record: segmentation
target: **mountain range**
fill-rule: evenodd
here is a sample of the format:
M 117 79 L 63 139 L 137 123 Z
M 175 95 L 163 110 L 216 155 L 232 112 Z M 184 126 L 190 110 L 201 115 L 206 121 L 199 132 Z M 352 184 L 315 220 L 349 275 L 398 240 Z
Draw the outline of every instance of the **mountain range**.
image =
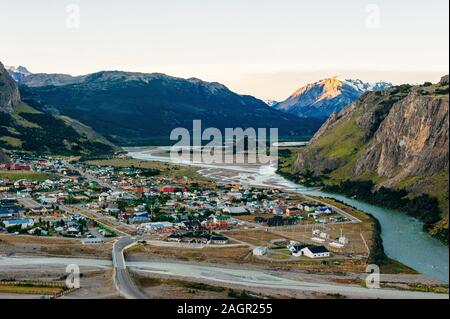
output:
M 178 127 L 191 128 L 193 120 L 202 119 L 203 128 L 216 127 L 222 130 L 228 127 L 279 128 L 280 136 L 300 138 L 313 137 L 309 145 L 299 151 L 289 174 L 300 182 L 311 181 L 333 192 L 343 193 L 375 204 L 404 211 L 423 220 L 427 231 L 443 241 L 448 241 L 449 97 L 449 77 L 443 77 L 439 83 L 433 84 L 393 86 L 385 82 L 371 84 L 356 80 L 340 80 L 336 77 L 310 84 L 300 89 L 284 102 L 264 102 L 251 96 L 236 94 L 220 83 L 203 81 L 195 78 L 183 79 L 157 73 L 150 74 L 116 71 L 104 71 L 82 76 L 58 74 L 32 74 L 24 68 L 5 69 L 0 62 L 0 148 L 33 152 L 82 156 L 109 154 L 119 149 L 114 145 L 143 145 L 162 140 L 166 143 L 172 129 Z M 5 161 L 8 155 L 0 149 L 0 162 Z
M 379 82 L 372 84 L 364 82 L 360 80 L 341 80 L 336 77 L 331 77 L 305 86 L 299 89 L 283 102 L 271 104 L 275 109 L 300 117 L 326 118 L 335 112 L 338 112 L 348 105 L 355 101 L 365 93 L 371 91 L 382 90 L 392 86 L 392 83 L 383 82 Z
M 42 111 L 68 116 L 91 127 L 114 143 L 121 145 L 144 145 L 156 140 L 168 140 L 172 129 L 179 127 L 191 129 L 193 120 L 202 120 L 202 128 L 213 127 L 220 129 L 241 127 L 266 128 L 274 127 L 279 129 L 279 136 L 286 137 L 307 138 L 312 136 L 323 123 L 323 119 L 311 118 L 298 118 L 269 107 L 265 102 L 251 96 L 236 94 L 220 83 L 214 82 L 206 82 L 196 78 L 184 79 L 157 73 L 150 74 L 115 71 L 104 71 L 82 76 L 75 76 L 56 74 L 33 74 L 23 77 L 20 81 L 20 90 L 24 100 L 32 106 Z
M 33 152 L 43 154 L 51 154 L 89 156 L 96 154 L 109 154 L 118 149 L 108 141 L 97 134 L 90 128 L 73 119 L 65 117 L 56 116 L 34 109 L 22 101 L 19 91 L 18 84 L 10 75 L 0 62 L 0 161 L 5 161 L 6 157 L 4 150 L 15 150 Z
M 425 223 L 425 228 L 433 235 L 444 241 L 448 241 L 449 179 L 449 79 L 447 75 L 437 84 L 427 83 L 415 86 L 403 85 L 365 94 L 357 101 L 330 117 L 315 135 L 308 146 L 299 152 L 295 165 L 295 171 L 301 179 L 312 175 L 330 191 L 356 197 L 378 205 L 400 210 L 422 219 Z

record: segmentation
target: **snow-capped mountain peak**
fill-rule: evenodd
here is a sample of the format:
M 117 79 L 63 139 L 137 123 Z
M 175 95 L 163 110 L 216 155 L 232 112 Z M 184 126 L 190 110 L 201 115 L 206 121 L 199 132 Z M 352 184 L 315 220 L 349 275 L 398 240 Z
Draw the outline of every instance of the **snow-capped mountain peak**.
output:
M 392 86 L 392 84 L 387 82 L 382 82 L 382 81 L 374 83 L 363 82 L 362 80 L 358 79 L 353 80 L 351 79 L 344 79 L 346 80 L 341 80 L 343 83 L 352 87 L 356 90 L 363 93 L 370 91 L 373 91 L 385 89 Z
M 339 111 L 346 106 L 357 100 L 360 96 L 369 91 L 383 90 L 393 85 L 387 82 L 367 83 L 359 79 L 340 79 L 336 76 L 305 85 L 296 91 L 286 100 L 272 106 L 279 110 L 302 117 L 316 117 L 323 118 L 327 117 L 334 112 Z
M 20 66 L 14 67 L 16 66 L 6 66 L 5 68 L 14 80 L 18 82 L 22 80 L 25 77 L 32 74 L 26 67 Z

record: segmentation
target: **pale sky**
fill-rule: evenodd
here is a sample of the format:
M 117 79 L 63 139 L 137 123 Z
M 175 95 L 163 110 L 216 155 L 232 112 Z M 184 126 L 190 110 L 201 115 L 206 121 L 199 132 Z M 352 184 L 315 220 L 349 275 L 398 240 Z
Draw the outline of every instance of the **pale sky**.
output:
M 0 61 L 7 65 L 25 65 L 31 72 L 62 73 L 77 75 L 104 70 L 117 70 L 147 72 L 159 72 L 182 77 L 197 77 L 207 81 L 221 82 L 239 94 L 250 94 L 262 99 L 283 100 L 302 85 L 335 75 L 344 78 L 359 78 L 365 81 L 385 80 L 395 83 L 421 83 L 425 81 L 437 82 L 449 69 L 449 0 L 441 0 L 204 0 L 0 0 Z

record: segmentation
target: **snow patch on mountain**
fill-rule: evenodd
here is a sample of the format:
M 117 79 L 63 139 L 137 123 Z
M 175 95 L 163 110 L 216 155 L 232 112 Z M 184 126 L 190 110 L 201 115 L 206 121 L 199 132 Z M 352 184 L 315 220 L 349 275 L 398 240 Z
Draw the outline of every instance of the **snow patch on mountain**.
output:
M 5 66 L 5 68 L 13 79 L 17 82 L 19 82 L 25 77 L 32 74 L 26 67 L 20 66 L 14 67 L 16 66 Z

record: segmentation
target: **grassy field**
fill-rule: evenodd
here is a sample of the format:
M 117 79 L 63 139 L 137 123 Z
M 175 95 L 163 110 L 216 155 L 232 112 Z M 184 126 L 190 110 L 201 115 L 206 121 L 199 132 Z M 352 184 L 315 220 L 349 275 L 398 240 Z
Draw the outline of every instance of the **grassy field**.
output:
M 1 137 L 0 140 L 3 141 L 7 143 L 14 148 L 20 148 L 22 145 L 22 141 L 19 139 L 14 137 L 8 136 L 3 136 L 5 137 Z
M 78 239 L 69 239 L 49 237 L 40 237 L 24 235 L 22 236 L 12 236 L 4 234 L 0 234 L 0 250 L 3 254 L 20 255 L 57 256 L 82 256 L 109 259 L 111 258 L 112 246 L 112 242 L 107 242 L 101 245 L 83 245 Z
M 16 171 L 0 170 L 0 179 L 6 179 L 12 181 L 24 180 L 37 181 L 41 182 L 50 179 L 58 177 L 60 177 L 59 175 L 46 173 L 35 172 L 27 171 Z
M 271 246 L 271 240 L 284 239 L 289 241 L 289 239 L 283 236 L 279 235 L 269 232 L 258 230 L 247 230 L 249 231 L 229 232 L 224 232 L 223 235 L 257 246 Z
M 137 245 L 126 251 L 126 257 L 149 257 L 154 256 L 185 261 L 191 261 L 215 263 L 225 263 L 229 262 L 236 263 L 244 263 L 246 257 L 250 254 L 251 249 L 247 247 L 209 247 L 201 249 L 192 249 L 186 248 L 182 249 L 175 247 L 160 247 L 148 245 Z
M 35 128 L 39 128 L 39 125 L 38 125 L 27 120 L 20 115 L 22 113 L 36 114 L 40 114 L 40 112 L 31 107 L 24 103 L 20 103 L 19 105 L 15 107 L 12 116 L 21 125 L 26 127 Z
M 6 284 L 2 283 L 0 286 L 0 293 L 18 294 L 41 295 L 54 295 L 61 292 L 64 288 L 61 286 L 54 286 L 42 284 L 30 283 L 18 283 Z

